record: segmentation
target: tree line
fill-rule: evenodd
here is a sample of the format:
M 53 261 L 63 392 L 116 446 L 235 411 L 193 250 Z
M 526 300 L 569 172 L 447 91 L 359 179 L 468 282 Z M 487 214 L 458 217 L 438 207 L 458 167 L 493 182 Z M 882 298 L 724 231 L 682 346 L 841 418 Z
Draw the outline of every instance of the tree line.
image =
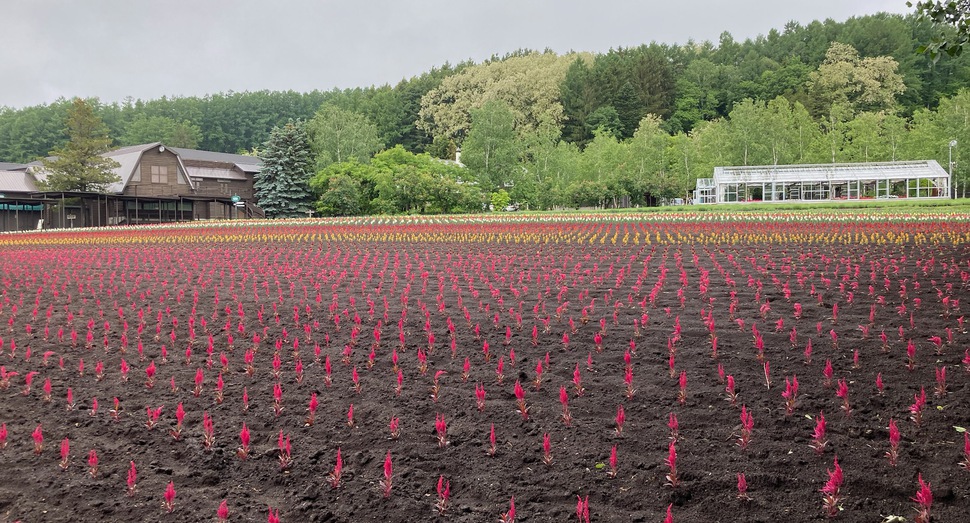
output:
M 970 79 L 970 58 L 961 55 L 938 61 L 916 52 L 921 43 L 937 37 L 941 28 L 917 17 L 880 14 L 838 21 L 797 22 L 740 43 L 726 32 L 716 42 L 654 43 L 597 54 L 522 50 L 476 63 L 448 64 L 394 85 L 326 91 L 229 93 L 108 104 L 87 100 L 106 124 L 116 146 L 161 140 L 172 145 L 218 151 L 260 153 L 274 131 L 292 122 L 305 130 L 314 162 L 306 183 L 321 212 L 348 214 L 371 212 L 458 212 L 506 202 L 536 208 L 595 205 L 648 205 L 660 199 L 684 196 L 697 177 L 709 176 L 713 166 L 937 158 L 946 166 L 953 139 L 957 188 L 964 192 L 970 172 L 961 165 L 960 149 L 970 145 L 960 114 L 969 95 L 959 89 Z M 20 109 L 0 108 L 0 160 L 30 161 L 64 144 L 63 124 L 70 100 Z M 454 158 L 459 147 L 466 169 L 430 160 Z M 441 187 L 453 183 L 446 202 L 442 192 L 421 189 Z

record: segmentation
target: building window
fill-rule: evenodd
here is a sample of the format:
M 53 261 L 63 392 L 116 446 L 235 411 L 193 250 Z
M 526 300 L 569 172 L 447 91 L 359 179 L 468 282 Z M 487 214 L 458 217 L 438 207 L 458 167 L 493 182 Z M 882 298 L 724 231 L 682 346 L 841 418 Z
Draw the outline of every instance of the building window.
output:
M 153 165 L 151 168 L 151 183 L 166 184 L 168 183 L 168 175 L 167 166 L 162 166 Z

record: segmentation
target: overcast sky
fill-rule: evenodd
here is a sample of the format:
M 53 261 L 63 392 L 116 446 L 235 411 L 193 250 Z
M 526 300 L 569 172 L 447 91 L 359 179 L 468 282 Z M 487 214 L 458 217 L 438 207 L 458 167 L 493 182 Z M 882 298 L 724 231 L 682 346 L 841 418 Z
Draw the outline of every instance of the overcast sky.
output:
M 829 18 L 837 20 L 883 11 L 907 13 L 904 0 L 347 0 L 0 0 L 2 39 L 0 46 L 0 106 L 17 107 L 51 102 L 60 97 L 97 97 L 108 103 L 130 97 L 146 99 L 176 95 L 190 96 L 225 91 L 284 90 L 311 91 L 395 83 L 447 62 L 456 63 L 470 58 L 476 61 L 522 48 L 603 52 L 613 47 L 634 46 L 649 42 L 682 43 L 689 39 L 717 41 L 720 32 L 728 31 L 738 40 L 754 37 L 793 20 L 803 23 Z

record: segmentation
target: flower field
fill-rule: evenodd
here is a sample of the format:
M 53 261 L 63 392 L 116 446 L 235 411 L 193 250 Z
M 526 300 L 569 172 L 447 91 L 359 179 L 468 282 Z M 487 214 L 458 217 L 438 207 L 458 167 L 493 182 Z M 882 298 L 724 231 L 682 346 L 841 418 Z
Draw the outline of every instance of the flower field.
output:
M 854 214 L 834 213 L 775 213 L 381 218 L 232 223 L 20 233 L 0 236 L 0 521 L 254 521 L 657 522 L 782 521 L 964 521 L 970 509 L 970 338 L 965 320 L 970 289 L 970 215 L 938 213 Z

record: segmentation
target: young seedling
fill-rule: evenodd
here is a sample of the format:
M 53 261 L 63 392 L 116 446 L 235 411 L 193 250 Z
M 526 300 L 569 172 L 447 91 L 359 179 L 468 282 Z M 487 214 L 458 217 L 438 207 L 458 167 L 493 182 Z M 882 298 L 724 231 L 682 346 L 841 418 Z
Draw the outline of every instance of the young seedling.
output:
M 581 396 L 584 394 L 585 390 L 582 385 L 582 380 L 579 367 L 579 363 L 577 363 L 574 370 L 573 377 L 573 381 L 575 392 L 577 396 Z
M 612 478 L 616 478 L 618 471 L 617 448 L 615 444 L 614 444 L 611 449 L 609 461 L 609 470 L 607 471 L 607 475 Z
M 91 449 L 89 453 L 88 460 L 88 471 L 91 478 L 96 478 L 98 473 L 98 469 L 99 459 L 97 455 L 96 450 Z
M 309 401 L 307 411 L 308 411 L 308 415 L 305 421 L 305 426 L 313 426 L 315 419 L 315 414 L 318 408 L 319 403 L 318 401 L 316 392 L 313 392 Z
M 497 450 L 496 437 L 495 431 L 494 424 L 491 424 L 490 428 L 489 437 L 489 445 L 486 450 L 486 454 L 490 456 L 494 456 Z
M 590 523 L 589 501 L 589 497 L 588 495 L 584 498 L 577 495 L 578 500 L 577 503 L 576 512 L 579 523 Z
M 677 417 L 674 412 L 670 412 L 668 419 L 668 427 L 670 430 L 670 440 L 676 442 L 679 438 L 679 422 Z
M 175 413 L 176 421 L 176 426 L 170 432 L 174 439 L 179 440 L 182 432 L 185 413 L 182 402 L 180 402 L 177 406 Z
M 625 412 L 622 404 L 618 406 L 615 418 L 615 427 L 614 431 L 616 436 L 622 436 L 623 426 L 625 422 Z
M 224 388 L 225 384 L 223 378 L 222 373 L 219 373 L 217 377 L 215 395 L 215 402 L 221 405 L 224 400 Z
M 281 471 L 288 471 L 293 464 L 291 443 L 289 434 L 285 436 L 281 428 L 278 438 L 278 449 L 279 453 L 278 457 Z
M 924 388 L 921 387 L 921 390 L 919 394 L 914 395 L 914 403 L 909 408 L 911 415 L 911 419 L 918 429 L 921 426 L 923 411 L 926 404 L 926 394 Z
M 725 391 L 727 395 L 727 399 L 733 407 L 737 403 L 738 395 L 736 391 L 735 382 L 733 375 L 727 375 L 726 378 L 726 384 Z
M 59 461 L 59 465 L 63 471 L 68 468 L 69 464 L 70 443 L 68 438 L 63 438 L 60 449 L 61 460 Z
M 743 502 L 747 502 L 751 500 L 751 497 L 747 493 L 748 486 L 747 483 L 746 478 L 744 473 L 737 473 L 737 489 L 738 491 L 737 498 Z
M 475 390 L 476 404 L 479 411 L 483 412 L 485 408 L 485 391 L 484 386 L 480 384 L 475 384 Z
M 202 443 L 205 450 L 211 450 L 214 444 L 214 427 L 212 419 L 206 410 L 203 413 L 203 439 Z
M 738 446 L 743 450 L 746 450 L 750 442 L 754 423 L 753 417 L 747 409 L 745 405 L 742 406 L 740 417 L 741 423 L 739 437 L 737 441 Z
M 786 416 L 790 416 L 793 414 L 797 398 L 798 386 L 797 375 L 794 375 L 790 381 L 788 377 L 785 378 L 786 386 L 786 390 L 782 393 L 782 397 L 785 399 L 785 410 Z
M 835 517 L 841 509 L 840 504 L 842 500 L 841 489 L 843 482 L 843 473 L 836 456 L 834 460 L 834 468 L 827 471 L 828 479 L 824 486 L 819 490 L 823 495 L 823 507 L 826 517 L 831 518 Z
M 435 426 L 435 430 L 437 435 L 439 447 L 443 448 L 448 445 L 447 436 L 447 425 L 445 419 L 444 414 L 440 413 L 436 415 Z
M 435 372 L 433 379 L 433 383 L 431 389 L 431 397 L 434 403 L 437 403 L 441 390 L 441 384 L 440 380 L 442 376 L 447 372 L 443 370 L 439 370 Z
M 549 433 L 544 433 L 543 438 L 542 448 L 543 454 L 542 459 L 543 463 L 547 465 L 551 465 L 553 460 L 551 452 L 551 443 Z
M 633 398 L 636 391 L 633 385 L 633 372 L 631 366 L 627 366 L 624 372 L 625 396 L 628 400 Z
M 515 523 L 516 509 L 515 511 L 514 495 L 510 499 L 509 511 L 500 515 L 499 523 Z
M 43 449 L 43 440 L 44 442 L 42 427 L 39 423 L 32 433 L 32 437 L 34 445 L 34 454 L 38 455 L 42 453 Z
M 915 523 L 930 523 L 931 519 L 931 510 L 933 499 L 933 495 L 929 483 L 924 481 L 921 474 L 918 474 L 918 480 L 919 488 L 912 500 L 917 503 L 916 510 L 917 514 L 915 519 Z
M 227 500 L 224 498 L 217 509 L 217 520 L 220 522 L 228 522 L 230 512 L 228 507 Z
M 826 421 L 823 412 L 820 412 L 816 420 L 816 424 L 812 434 L 812 441 L 809 445 L 815 452 L 818 455 L 823 454 L 827 445 L 826 434 Z
M 336 458 L 336 462 L 333 470 L 328 476 L 328 481 L 332 489 L 336 489 L 340 488 L 342 473 L 342 469 L 343 465 L 342 462 L 341 451 L 338 446 Z
M 525 401 L 525 394 L 524 390 L 521 385 L 521 383 L 517 380 L 514 386 L 514 394 L 516 398 L 517 411 L 521 415 L 523 419 L 528 419 L 528 408 Z
M 668 482 L 665 484 L 674 488 L 678 487 L 680 482 L 678 477 L 676 464 L 677 460 L 677 453 L 676 446 L 674 441 L 670 441 L 668 448 L 668 456 L 664 462 L 668 467 L 669 471 L 665 478 Z
M 192 395 L 198 398 L 202 393 L 202 383 L 205 379 L 205 375 L 202 371 L 202 367 L 199 367 L 199 369 L 195 371 L 195 388 L 192 389 Z
M 136 467 L 134 461 L 130 461 L 130 465 L 129 469 L 127 473 L 127 488 L 126 492 L 127 496 L 131 497 L 135 495 L 137 484 L 137 472 Z
M 174 511 L 174 504 L 176 493 L 174 486 L 174 482 L 169 481 L 171 482 L 168 484 L 164 493 L 164 499 L 163 506 L 169 514 Z
M 568 394 L 565 386 L 561 386 L 559 396 L 560 401 L 562 408 L 561 417 L 565 425 L 570 425 L 572 419 L 571 414 L 569 410 L 568 403 Z
M 280 382 L 276 382 L 273 387 L 274 407 L 274 412 L 276 417 L 279 417 L 283 410 L 282 399 L 282 390 Z
M 847 381 L 843 378 L 838 380 L 837 385 L 836 393 L 837 397 L 842 400 L 842 404 L 841 408 L 845 414 L 847 416 L 851 415 L 851 409 L 848 398 L 848 388 Z
M 935 373 L 936 383 L 934 393 L 935 396 L 940 397 L 945 397 L 947 394 L 946 371 L 946 366 L 942 366 L 935 369 Z
M 888 425 L 889 439 L 889 449 L 886 453 L 886 457 L 887 457 L 891 466 L 896 466 L 899 454 L 899 446 L 901 439 L 901 434 L 894 419 L 891 418 Z
M 439 478 L 437 485 L 437 501 L 435 505 L 439 515 L 443 515 L 447 509 L 450 496 L 450 481 L 444 480 L 444 476 L 442 474 Z
M 384 477 L 380 481 L 380 485 L 384 498 L 388 498 L 391 496 L 392 484 L 392 460 L 390 451 L 388 451 L 383 465 L 383 471 Z
M 389 423 L 389 435 L 391 440 L 396 440 L 400 437 L 399 418 L 392 416 Z
M 146 382 L 145 384 L 147 388 L 153 388 L 155 383 L 156 367 L 153 359 L 145 369 L 146 377 Z
M 241 445 L 237 450 L 237 456 L 242 460 L 246 460 L 250 452 L 250 433 L 248 428 L 243 421 L 242 427 L 239 434 Z
M 915 357 L 916 355 L 916 346 L 914 342 L 910 339 L 907 343 L 907 347 L 906 351 L 907 355 L 907 370 L 912 371 L 915 369 L 916 365 Z
M 824 366 L 823 371 L 823 386 L 827 388 L 832 387 L 832 380 L 834 373 L 834 371 L 830 360 L 827 359 Z

